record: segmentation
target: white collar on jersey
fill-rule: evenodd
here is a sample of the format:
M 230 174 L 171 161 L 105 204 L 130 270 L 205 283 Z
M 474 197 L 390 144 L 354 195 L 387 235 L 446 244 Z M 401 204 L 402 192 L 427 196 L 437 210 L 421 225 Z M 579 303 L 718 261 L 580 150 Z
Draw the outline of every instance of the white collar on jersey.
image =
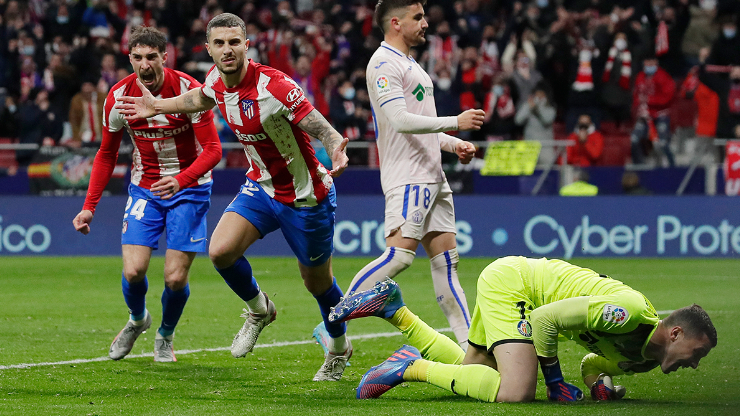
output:
M 384 41 L 381 42 L 381 47 L 385 48 L 402 57 L 405 57 L 410 60 L 415 62 L 415 60 L 409 54 L 408 56 L 403 54 L 400 50 L 392 46 L 388 43 Z

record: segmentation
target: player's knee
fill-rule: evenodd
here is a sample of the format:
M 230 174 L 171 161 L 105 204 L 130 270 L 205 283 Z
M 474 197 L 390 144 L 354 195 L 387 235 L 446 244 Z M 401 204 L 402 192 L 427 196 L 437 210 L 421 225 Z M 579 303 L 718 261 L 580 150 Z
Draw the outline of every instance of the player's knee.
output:
M 397 247 L 387 248 L 386 251 L 382 257 L 388 258 L 389 277 L 393 277 L 408 268 L 412 264 L 416 254 L 414 251 Z M 391 253 L 392 248 L 392 255 Z
M 165 270 L 165 285 L 169 288 L 174 291 L 178 291 L 184 289 L 188 282 L 188 271 L 181 267 L 175 270 Z
M 238 259 L 239 255 L 234 255 L 228 247 L 223 246 L 216 244 L 211 244 L 209 248 L 209 256 L 213 264 L 217 269 L 221 269 L 226 268 L 230 266 Z
M 524 370 L 513 372 L 502 368 L 501 377 L 501 382 L 499 391 L 497 396 L 496 401 L 501 402 L 526 402 L 533 401 L 535 397 L 537 382 L 537 375 L 536 371 L 532 372 Z
M 535 388 L 528 389 L 510 388 L 506 388 L 502 381 L 502 384 L 497 395 L 496 400 L 497 402 L 516 403 L 526 402 L 530 402 L 535 400 Z
M 144 279 L 146 275 L 147 270 L 145 266 L 141 265 L 130 265 L 124 264 L 123 271 L 123 275 L 126 280 L 131 283 L 134 282 L 138 282 Z

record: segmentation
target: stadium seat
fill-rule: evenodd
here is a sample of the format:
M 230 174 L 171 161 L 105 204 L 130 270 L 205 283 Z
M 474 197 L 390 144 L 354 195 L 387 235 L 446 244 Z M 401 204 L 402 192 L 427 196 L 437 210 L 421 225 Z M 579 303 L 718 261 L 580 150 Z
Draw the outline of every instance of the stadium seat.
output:
M 682 98 L 678 98 L 673 103 L 670 109 L 671 126 L 674 131 L 679 128 L 693 128 L 694 126 L 697 114 L 697 103 L 693 100 Z
M 0 168 L 8 168 L 17 165 L 16 159 L 15 150 L 11 149 L 0 149 Z M 0 144 L 10 144 L 14 143 L 14 140 L 10 138 L 0 138 Z
M 562 122 L 556 122 L 554 123 L 553 124 L 553 134 L 554 140 L 565 140 L 569 134 L 566 130 L 565 124 Z
M 609 133 L 604 132 L 604 147 L 602 156 L 597 164 L 599 166 L 624 166 L 630 154 L 630 139 L 628 134 L 611 132 Z

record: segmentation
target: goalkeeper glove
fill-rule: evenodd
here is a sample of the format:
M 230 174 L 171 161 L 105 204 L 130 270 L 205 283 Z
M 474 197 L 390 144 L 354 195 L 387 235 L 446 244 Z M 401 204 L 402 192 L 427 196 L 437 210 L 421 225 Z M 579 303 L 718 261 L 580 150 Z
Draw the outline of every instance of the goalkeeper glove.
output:
M 596 381 L 591 386 L 590 390 L 592 399 L 599 401 L 618 400 L 625 396 L 627 390 L 622 386 L 614 386 L 612 379 L 607 373 L 601 373 Z
M 574 385 L 565 382 L 560 367 L 558 360 L 550 365 L 541 365 L 547 388 L 547 396 L 549 400 L 554 401 L 572 402 L 582 400 L 584 396 L 582 391 Z

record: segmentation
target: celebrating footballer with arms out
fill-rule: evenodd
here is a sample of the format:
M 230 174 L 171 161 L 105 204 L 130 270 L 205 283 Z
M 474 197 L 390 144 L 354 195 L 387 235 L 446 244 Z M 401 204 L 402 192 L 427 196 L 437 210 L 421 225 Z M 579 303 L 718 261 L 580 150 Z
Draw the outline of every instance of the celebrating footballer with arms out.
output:
M 469 334 L 469 347 L 466 353 L 450 339 L 430 327 L 404 305 L 398 285 L 391 279 L 378 283 L 374 289 L 348 296 L 330 313 L 330 320 L 338 322 L 370 315 L 383 317 L 402 332 L 411 345 L 404 345 L 387 360 L 366 373 L 357 389 L 357 398 L 375 398 L 404 381 L 427 382 L 455 393 L 488 402 L 527 402 L 535 399 L 538 361 L 542 369 L 549 399 L 555 401 L 579 401 L 584 396 L 578 387 L 565 381 L 558 359 L 558 338 L 563 337 L 574 341 L 590 352 L 581 361 L 581 377 L 595 400 L 612 400 L 622 398 L 625 388 L 613 384 L 612 376 L 647 372 L 657 367 L 667 374 L 682 368 L 695 368 L 717 343 L 717 332 L 705 310 L 696 304 L 676 310 L 661 320 L 653 306 L 643 294 L 619 281 L 561 260 L 541 258 L 537 259 L 511 256 L 498 259 L 483 270 L 477 282 L 477 298 Z
M 412 264 L 420 241 L 429 257 L 435 297 L 446 317 L 461 347 L 466 350 L 470 315 L 465 295 L 458 279 L 457 270 L 459 256 L 456 247 L 456 227 L 452 193 L 442 168 L 440 150 L 457 154 L 461 163 L 469 163 L 476 150 L 473 144 L 443 133 L 452 130 L 478 130 L 483 123 L 484 111 L 472 109 L 452 117 L 437 117 L 431 78 L 410 54 L 411 47 L 424 44 L 427 23 L 424 17 L 424 0 L 380 0 L 375 8 L 375 21 L 384 33 L 384 40 L 369 61 L 367 68 L 367 85 L 373 111 L 380 162 L 381 182 L 385 197 L 385 227 L 386 249 L 382 255 L 368 264 L 356 274 L 347 292 L 363 291 L 388 277 L 393 278 Z M 324 337 L 316 336 L 322 328 L 318 327 L 314 334 L 319 341 Z
M 204 111 L 218 105 L 227 122 L 243 145 L 250 164 L 246 181 L 234 200 L 226 209 L 213 234 L 209 252 L 213 264 L 229 286 L 249 306 L 245 311 L 246 322 L 233 340 L 231 351 L 233 356 L 242 357 L 252 350 L 261 330 L 275 319 L 277 312 L 274 304 L 260 288 L 253 276 L 251 265 L 243 254 L 254 242 L 271 232 L 280 229 L 298 259 L 298 266 L 306 288 L 316 299 L 330 337 L 324 363 L 314 377 L 316 381 L 340 379 L 352 350 L 344 325 L 328 322 L 329 308 L 339 302 L 342 293 L 333 276 L 331 265 L 336 199 L 333 178 L 341 174 L 349 162 L 345 150 L 347 142 L 308 101 L 300 87 L 284 73 L 245 58 L 249 44 L 244 22 L 234 14 L 224 13 L 213 18 L 207 25 L 207 49 L 215 64 L 208 73 L 202 89 L 188 92 L 176 98 L 157 100 L 143 88 L 143 97 L 120 97 L 118 107 L 129 119 L 147 118 L 159 114 Z M 320 139 L 332 159 L 333 170 L 329 171 L 316 159 L 309 135 Z
M 151 326 L 152 318 L 145 305 L 148 283 L 146 274 L 153 249 L 157 249 L 160 236 L 166 227 L 167 248 L 164 272 L 165 287 L 162 297 L 163 315 L 161 324 L 155 336 L 155 361 L 176 361 L 172 344 L 176 326 L 189 296 L 188 272 L 197 252 L 205 252 L 207 234 L 206 215 L 210 206 L 211 184 L 211 169 L 221 160 L 221 148 L 211 111 L 207 110 L 151 117 L 144 120 L 126 120 L 114 106 L 117 98 L 124 95 L 141 96 L 139 85 L 150 95 L 154 94 L 164 98 L 177 96 L 189 90 L 199 91 L 200 84 L 189 75 L 163 67 L 167 58 L 165 35 L 153 28 L 139 27 L 132 32 L 129 42 L 130 60 L 135 72 L 112 87 L 105 101 L 103 120 L 103 137 L 100 148 L 94 160 L 88 191 L 83 208 L 73 221 L 76 230 L 88 235 L 96 206 L 114 170 L 124 128 L 133 139 L 134 148 L 129 197 L 125 209 L 122 232 L 123 275 L 122 280 L 123 295 L 130 312 L 130 319 L 111 345 L 109 356 L 116 361 L 129 353 L 139 335 Z

